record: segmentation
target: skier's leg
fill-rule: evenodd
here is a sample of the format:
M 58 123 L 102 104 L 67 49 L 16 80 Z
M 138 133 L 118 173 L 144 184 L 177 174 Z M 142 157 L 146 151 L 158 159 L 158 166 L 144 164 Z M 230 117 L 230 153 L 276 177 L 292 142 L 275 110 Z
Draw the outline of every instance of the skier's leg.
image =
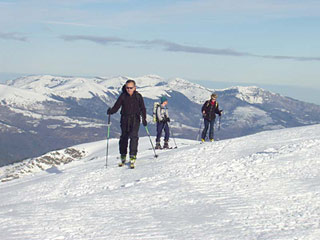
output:
M 127 154 L 128 140 L 129 134 L 127 130 L 127 123 L 128 123 L 127 119 L 123 118 L 121 118 L 121 134 L 119 142 L 119 148 L 120 154 L 121 156 L 125 156 Z
M 156 147 L 154 148 L 159 149 L 161 149 L 160 138 L 161 140 L 162 131 L 164 126 L 163 122 L 157 122 L 157 132 L 156 143 Z
M 133 121 L 133 124 L 130 133 L 130 150 L 129 154 L 131 158 L 131 156 L 136 156 L 138 151 L 138 142 L 139 138 L 138 135 L 140 124 L 140 119 L 135 119 L 135 121 Z
M 163 148 L 169 148 L 168 142 L 169 140 L 169 136 L 170 136 L 168 123 L 165 123 L 164 126 L 165 135 Z
M 213 141 L 214 139 L 214 127 L 215 119 L 214 119 L 210 121 L 210 124 L 209 129 L 210 127 L 209 132 L 209 137 L 210 141 Z
M 169 127 L 168 123 L 165 123 L 164 125 L 165 137 L 164 139 L 167 143 L 169 140 L 170 134 Z
M 160 137 L 161 139 L 162 132 L 164 125 L 164 123 L 162 122 L 157 122 L 157 133 L 156 142 L 160 142 Z
M 202 132 L 202 139 L 205 140 L 208 128 L 209 124 L 209 121 L 206 119 L 204 119 L 204 128 Z

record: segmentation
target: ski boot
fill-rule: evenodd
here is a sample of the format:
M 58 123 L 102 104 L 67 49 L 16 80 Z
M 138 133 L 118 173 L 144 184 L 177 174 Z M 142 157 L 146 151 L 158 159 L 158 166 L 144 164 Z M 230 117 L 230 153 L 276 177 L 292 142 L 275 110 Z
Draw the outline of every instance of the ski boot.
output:
M 204 143 L 205 141 L 205 139 L 203 138 L 201 138 L 201 143 Z
M 163 147 L 163 149 L 169 149 L 168 141 L 165 141 Z
M 126 162 L 126 155 L 121 155 L 120 157 L 121 161 L 122 162 L 117 165 L 120 167 L 122 167 Z
M 135 168 L 136 156 L 137 155 L 130 155 L 130 167 L 131 169 Z
M 155 150 L 156 149 L 162 149 L 161 144 L 160 146 L 160 142 L 156 142 Z
M 210 138 L 210 142 L 214 142 L 214 141 L 213 137 L 211 140 Z

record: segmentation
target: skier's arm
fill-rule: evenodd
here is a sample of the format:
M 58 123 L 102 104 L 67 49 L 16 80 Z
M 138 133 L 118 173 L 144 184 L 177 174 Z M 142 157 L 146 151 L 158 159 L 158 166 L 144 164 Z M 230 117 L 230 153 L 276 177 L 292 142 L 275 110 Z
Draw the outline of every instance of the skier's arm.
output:
M 201 109 L 202 115 L 204 116 L 206 114 L 205 109 L 207 104 L 207 100 L 203 105 Z
M 139 106 L 140 104 L 139 108 L 140 106 L 140 113 L 142 117 L 143 120 L 146 120 L 146 110 L 143 98 L 140 94 Z
M 215 113 L 219 115 L 220 117 L 221 115 L 222 110 L 219 110 L 219 106 L 217 102 L 217 107 L 215 109 Z
M 169 118 L 168 108 L 166 108 L 165 112 L 166 110 L 166 117 Z
M 123 101 L 123 95 L 121 94 L 117 100 L 113 107 L 108 110 L 108 114 L 113 114 L 117 112 L 121 106 Z

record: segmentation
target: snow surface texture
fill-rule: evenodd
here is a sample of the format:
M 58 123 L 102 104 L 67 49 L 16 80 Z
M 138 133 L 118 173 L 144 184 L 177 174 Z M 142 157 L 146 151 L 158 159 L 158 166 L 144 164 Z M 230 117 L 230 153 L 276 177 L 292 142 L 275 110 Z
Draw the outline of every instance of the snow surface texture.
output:
M 74 147 L 86 151 L 86 156 L 80 160 L 12 181 L 0 183 L 0 240 L 19 239 L 128 239 L 207 239 L 228 240 L 232 239 L 249 240 L 320 239 L 320 125 L 270 131 L 239 138 L 201 144 L 192 141 L 177 139 L 178 149 L 158 151 L 159 157 L 154 159 L 148 138 L 141 138 L 136 169 L 118 168 L 118 139 L 110 139 L 109 167 L 105 168 L 106 141 L 84 144 Z

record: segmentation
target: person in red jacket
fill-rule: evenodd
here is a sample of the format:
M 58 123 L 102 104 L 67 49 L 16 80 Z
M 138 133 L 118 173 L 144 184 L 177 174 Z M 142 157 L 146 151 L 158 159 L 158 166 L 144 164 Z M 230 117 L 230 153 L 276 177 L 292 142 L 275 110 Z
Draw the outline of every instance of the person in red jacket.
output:
M 211 99 L 206 101 L 203 105 L 201 110 L 204 120 L 204 128 L 202 132 L 202 136 L 201 141 L 204 142 L 205 140 L 208 128 L 209 128 L 209 137 L 210 141 L 214 141 L 213 135 L 214 133 L 214 124 L 216 116 L 217 113 L 220 117 L 221 116 L 222 110 L 219 110 L 219 105 L 217 101 L 216 100 L 218 96 L 218 95 L 213 93 L 211 96 Z
M 134 164 L 136 160 L 138 141 L 139 138 L 138 135 L 141 119 L 144 126 L 147 126 L 146 114 L 146 110 L 143 98 L 141 94 L 136 91 L 136 84 L 134 80 L 128 80 L 122 89 L 122 92 L 113 107 L 108 109 L 107 113 L 112 114 L 116 113 L 121 106 L 121 118 L 120 122 L 121 130 L 121 134 L 119 143 L 119 147 L 121 158 L 121 163 L 118 165 L 121 166 L 126 162 L 126 158 L 129 138 L 130 138 L 130 144 L 129 149 L 130 160 L 131 164 Z

